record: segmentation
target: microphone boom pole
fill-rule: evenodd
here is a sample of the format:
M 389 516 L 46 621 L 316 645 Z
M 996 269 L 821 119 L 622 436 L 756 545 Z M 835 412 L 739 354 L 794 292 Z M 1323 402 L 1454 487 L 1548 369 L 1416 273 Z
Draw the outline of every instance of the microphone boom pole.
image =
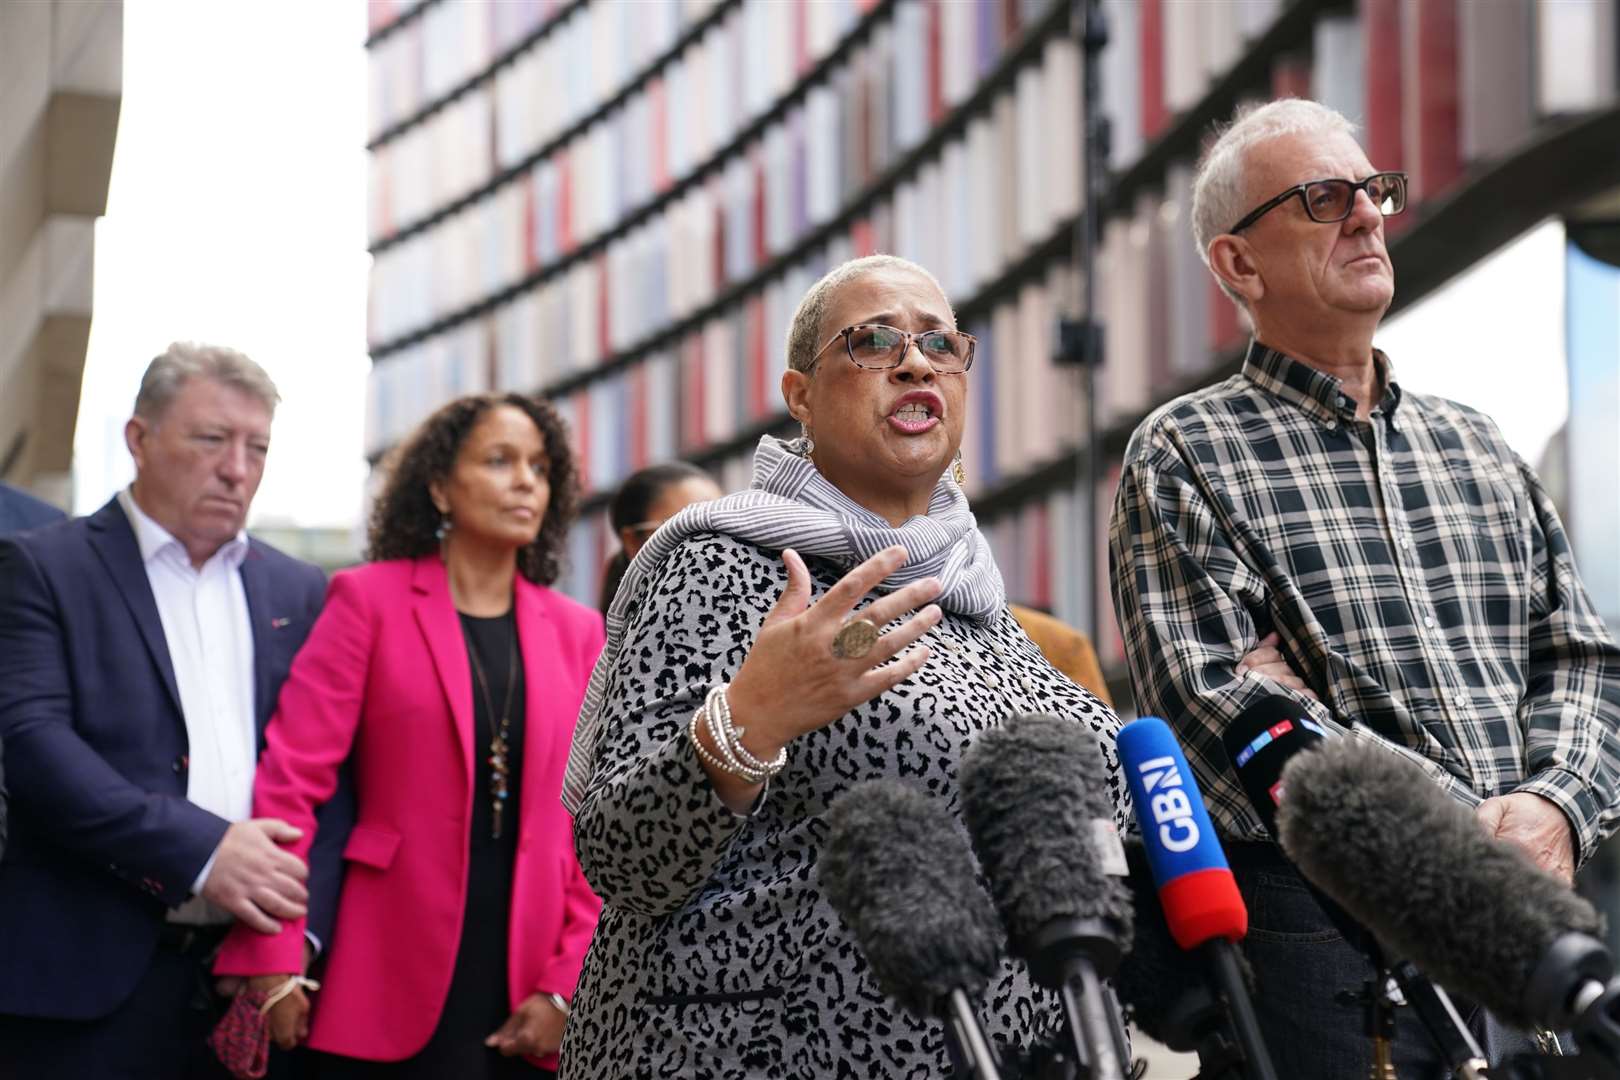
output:
M 958 987 L 951 991 L 945 1004 L 949 1014 L 949 1022 L 955 1035 L 954 1047 L 959 1047 L 970 1076 L 976 1080 L 1001 1080 L 995 1055 L 987 1040 L 965 991 Z

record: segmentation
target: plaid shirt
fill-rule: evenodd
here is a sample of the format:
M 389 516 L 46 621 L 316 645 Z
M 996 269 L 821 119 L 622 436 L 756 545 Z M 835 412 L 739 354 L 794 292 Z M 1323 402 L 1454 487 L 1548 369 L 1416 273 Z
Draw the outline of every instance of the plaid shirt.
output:
M 1572 824 L 1579 863 L 1620 820 L 1620 654 L 1577 576 L 1564 529 L 1545 490 L 1485 415 L 1440 398 L 1401 392 L 1382 353 L 1375 353 L 1387 389 L 1368 421 L 1359 421 L 1340 381 L 1255 342 L 1239 375 L 1169 403 L 1144 420 L 1127 449 L 1112 522 L 1110 552 L 1115 600 L 1140 713 L 1162 715 L 1176 726 L 1218 830 L 1242 840 L 1267 837 L 1228 764 L 1220 736 L 1229 722 L 1265 696 L 1283 694 L 1336 730 L 1391 745 L 1467 804 L 1512 791 L 1534 792 L 1560 806 Z M 1323 704 L 1296 697 L 1273 682 L 1234 674 L 1235 663 L 1272 629 L 1280 632 L 1283 653 Z

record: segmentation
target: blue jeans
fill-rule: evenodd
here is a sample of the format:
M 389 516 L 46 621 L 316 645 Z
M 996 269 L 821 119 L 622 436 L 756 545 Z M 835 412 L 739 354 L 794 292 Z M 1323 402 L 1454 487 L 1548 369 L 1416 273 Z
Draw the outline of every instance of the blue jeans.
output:
M 1280 1077 L 1320 1080 L 1367 1080 L 1373 1053 L 1362 1004 L 1340 1000 L 1341 992 L 1359 992 L 1372 974 L 1370 962 L 1335 930 L 1303 880 L 1274 844 L 1226 842 L 1225 849 L 1249 913 L 1250 929 L 1242 947 L 1255 973 L 1254 1005 L 1261 1031 Z M 1444 1080 L 1449 1072 L 1413 1008 L 1397 1007 L 1393 1056 L 1399 1080 Z M 1454 1001 L 1493 1066 L 1509 1054 L 1534 1051 L 1532 1039 L 1499 1023 L 1471 1002 Z

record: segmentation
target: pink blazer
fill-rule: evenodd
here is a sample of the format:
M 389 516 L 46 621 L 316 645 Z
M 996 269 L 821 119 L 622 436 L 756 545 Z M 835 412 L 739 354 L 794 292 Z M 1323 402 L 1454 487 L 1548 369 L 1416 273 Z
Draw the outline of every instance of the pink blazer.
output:
M 444 567 L 436 556 L 369 564 L 334 575 L 325 604 L 280 693 L 255 780 L 254 815 L 284 819 L 305 832 L 290 849 L 305 858 L 315 832 L 314 810 L 333 793 L 341 764 L 353 754 L 358 816 L 344 852 L 347 867 L 323 981 L 312 1012 L 311 1047 L 370 1060 L 402 1060 L 426 1046 L 446 1000 L 464 915 L 474 760 L 472 684 L 467 651 Z M 599 613 L 519 577 L 516 588 L 516 618 L 526 675 L 524 762 L 509 949 L 509 993 L 513 1006 L 537 991 L 571 996 L 602 905 L 583 877 L 573 849 L 571 819 L 560 803 L 560 789 L 577 713 L 604 635 Z M 216 962 L 216 973 L 242 975 L 292 972 L 302 968 L 303 920 L 270 937 L 237 925 Z

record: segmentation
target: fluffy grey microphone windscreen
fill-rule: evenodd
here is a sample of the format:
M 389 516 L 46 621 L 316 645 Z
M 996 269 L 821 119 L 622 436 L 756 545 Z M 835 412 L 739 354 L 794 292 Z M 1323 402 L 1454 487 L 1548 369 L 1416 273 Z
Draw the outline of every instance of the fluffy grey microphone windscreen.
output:
M 1109 874 L 1093 839 L 1097 821 L 1114 822 L 1114 807 L 1096 738 L 1075 723 L 1043 715 L 1024 715 L 982 734 L 963 756 L 959 770 L 964 818 L 1016 956 L 1036 931 L 1055 918 L 1106 918 L 1116 923 L 1120 948 L 1130 947 L 1132 904 L 1123 879 Z
M 835 801 L 826 818 L 830 830 L 816 869 L 823 891 L 853 932 L 881 990 L 919 1018 L 938 1014 L 942 1000 L 957 987 L 977 995 L 997 972 L 1002 954 L 1001 930 L 989 898 L 978 879 L 972 854 L 954 819 L 940 802 L 895 780 L 873 780 L 855 786 Z
M 1415 765 L 1376 745 L 1343 738 L 1298 755 L 1283 769 L 1284 798 L 1277 814 L 1282 846 L 1307 877 L 1377 935 L 1396 955 L 1411 960 L 1436 982 L 1479 1002 L 1509 1024 L 1528 1029 L 1539 1021 L 1522 1006 L 1523 993 L 1538 962 L 1557 938 L 1570 931 L 1598 935 L 1602 921 L 1593 908 L 1565 885 L 1534 866 L 1519 850 L 1487 836 L 1471 810 L 1447 795 Z

